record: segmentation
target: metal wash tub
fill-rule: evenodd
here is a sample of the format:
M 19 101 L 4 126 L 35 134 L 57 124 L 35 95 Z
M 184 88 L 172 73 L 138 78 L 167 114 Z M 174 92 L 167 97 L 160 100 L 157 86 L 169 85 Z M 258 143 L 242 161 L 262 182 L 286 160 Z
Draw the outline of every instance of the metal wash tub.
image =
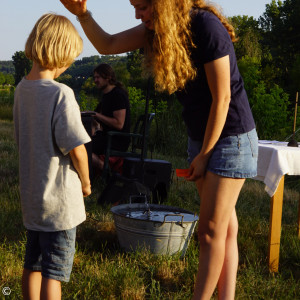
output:
M 181 251 L 181 256 L 184 256 L 189 244 L 190 239 L 194 231 L 198 218 L 195 214 L 189 211 L 176 207 L 143 203 L 132 203 L 119 205 L 111 208 L 113 215 L 118 239 L 121 246 L 127 252 L 137 250 L 143 248 L 149 249 L 153 254 L 165 254 L 172 255 Z

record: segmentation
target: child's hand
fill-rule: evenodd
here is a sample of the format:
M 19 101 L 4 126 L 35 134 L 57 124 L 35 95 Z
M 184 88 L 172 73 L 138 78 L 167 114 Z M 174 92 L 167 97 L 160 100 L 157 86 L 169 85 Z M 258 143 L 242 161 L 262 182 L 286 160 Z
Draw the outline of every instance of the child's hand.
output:
M 91 185 L 88 185 L 84 187 L 82 185 L 82 188 L 83 196 L 86 197 L 90 195 L 91 193 Z
M 87 153 L 84 144 L 83 144 L 76 147 L 70 151 L 70 156 L 73 164 L 79 176 L 81 183 L 83 196 L 85 197 L 91 194 L 91 185 L 89 176 L 88 159 Z

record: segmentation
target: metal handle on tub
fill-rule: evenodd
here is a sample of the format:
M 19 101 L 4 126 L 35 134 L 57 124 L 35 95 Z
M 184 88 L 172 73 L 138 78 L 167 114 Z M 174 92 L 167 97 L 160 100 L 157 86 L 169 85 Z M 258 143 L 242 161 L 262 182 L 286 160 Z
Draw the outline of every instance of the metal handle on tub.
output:
M 184 215 L 180 214 L 166 214 L 165 216 L 164 214 L 164 218 L 163 222 L 157 227 L 160 227 L 164 225 L 166 221 L 166 218 L 170 216 L 181 217 L 181 220 L 179 224 L 181 226 L 184 228 L 185 226 L 183 224 Z

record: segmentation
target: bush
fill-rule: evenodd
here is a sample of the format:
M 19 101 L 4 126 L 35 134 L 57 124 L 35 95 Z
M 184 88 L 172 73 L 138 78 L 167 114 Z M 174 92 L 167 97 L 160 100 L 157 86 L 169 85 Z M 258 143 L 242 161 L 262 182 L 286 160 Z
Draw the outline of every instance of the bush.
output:
M 0 91 L 0 119 L 5 120 L 12 120 L 13 118 L 13 110 L 14 92 L 13 94 L 14 89 L 9 87 L 1 90 Z
M 291 118 L 290 113 L 288 110 L 288 96 L 279 86 L 275 85 L 270 89 L 269 93 L 266 92 L 264 84 L 260 83 L 255 89 L 253 93 L 253 97 L 254 98 L 250 99 L 252 106 L 252 110 L 255 118 L 259 139 L 274 139 L 283 140 L 291 131 L 289 127 Z
M 83 91 L 82 90 L 79 94 L 79 100 L 78 100 L 80 108 L 80 111 L 94 111 L 98 104 L 98 100 L 92 97 L 85 95 L 87 94 Z
M 257 128 L 259 139 L 273 139 L 284 140 L 290 131 L 291 118 L 291 114 L 288 110 L 289 100 L 289 96 L 282 88 L 275 84 L 267 84 L 263 79 L 261 69 L 261 63 L 259 59 L 245 56 L 239 62 L 239 69 L 243 78 L 249 101 Z
M 186 157 L 187 143 L 187 134 L 186 127 L 182 118 L 181 113 L 182 108 L 178 101 L 174 99 L 174 100 L 168 103 L 168 108 L 164 112 L 157 114 L 154 120 L 154 126 L 152 126 L 152 140 L 151 138 L 149 149 L 154 148 L 155 152 L 159 152 L 163 154 L 170 155 L 182 156 Z
M 168 102 L 159 98 L 155 100 L 156 105 L 152 99 L 149 100 L 148 113 L 155 113 L 155 117 L 150 130 L 150 135 L 149 150 L 166 154 L 186 155 L 187 139 L 186 128 L 181 116 L 181 107 L 175 97 L 171 97 L 173 98 Z M 146 99 L 141 90 L 134 87 L 128 87 L 130 105 L 131 109 L 131 125 L 135 124 L 139 116 L 145 113 Z

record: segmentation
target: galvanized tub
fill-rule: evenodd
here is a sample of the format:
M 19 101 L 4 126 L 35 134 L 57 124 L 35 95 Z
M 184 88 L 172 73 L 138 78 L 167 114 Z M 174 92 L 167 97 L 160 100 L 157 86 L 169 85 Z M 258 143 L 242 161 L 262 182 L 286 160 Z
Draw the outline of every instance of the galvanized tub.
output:
M 191 212 L 177 207 L 143 203 L 133 203 L 120 205 L 110 208 L 113 215 L 118 239 L 121 246 L 126 252 L 135 251 L 144 248 L 148 249 L 155 254 L 163 254 L 172 255 L 181 251 L 181 256 L 184 256 L 198 219 L 198 216 Z

